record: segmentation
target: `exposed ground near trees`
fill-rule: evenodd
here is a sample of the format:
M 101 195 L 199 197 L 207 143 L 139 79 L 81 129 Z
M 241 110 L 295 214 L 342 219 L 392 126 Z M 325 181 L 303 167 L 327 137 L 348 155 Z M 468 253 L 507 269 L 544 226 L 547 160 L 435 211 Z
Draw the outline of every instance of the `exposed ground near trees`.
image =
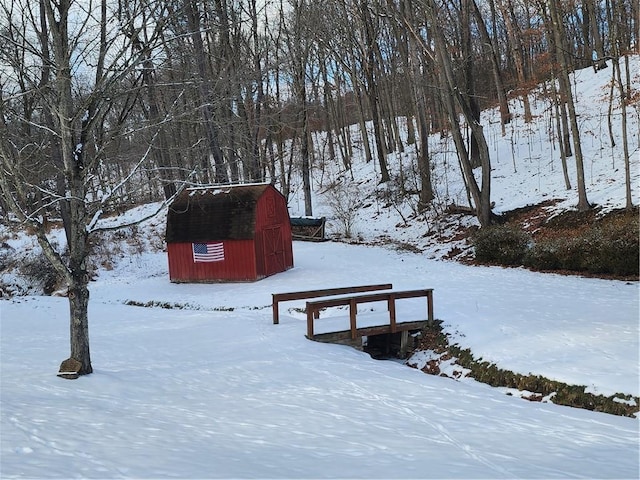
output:
M 630 211 L 622 209 L 613 210 L 604 213 L 597 207 L 584 212 L 573 210 L 558 212 L 554 209 L 555 201 L 551 200 L 540 204 L 519 208 L 503 214 L 494 229 L 501 229 L 495 236 L 483 238 L 491 252 L 487 255 L 478 255 L 478 229 L 474 227 L 460 229 L 455 238 L 464 237 L 474 247 L 463 253 L 457 250 L 452 251 L 448 256 L 470 264 L 488 264 L 508 266 L 525 266 L 531 270 L 564 274 L 577 274 L 593 277 L 634 281 L 639 281 L 639 207 Z

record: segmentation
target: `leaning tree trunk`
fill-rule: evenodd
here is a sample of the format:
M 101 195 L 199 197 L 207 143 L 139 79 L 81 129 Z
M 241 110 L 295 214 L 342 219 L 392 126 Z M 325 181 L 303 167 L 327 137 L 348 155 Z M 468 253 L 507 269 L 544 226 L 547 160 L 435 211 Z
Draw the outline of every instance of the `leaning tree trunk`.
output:
M 457 152 L 462 166 L 463 173 L 475 205 L 476 215 L 482 228 L 491 225 L 493 218 L 490 199 L 491 168 L 489 151 L 481 124 L 477 121 L 472 107 L 457 88 L 452 65 L 444 35 L 438 23 L 437 12 L 435 1 L 431 0 L 427 13 L 432 24 L 433 42 L 436 56 L 439 63 L 439 74 L 442 90 L 441 97 L 447 111 Z M 481 187 L 478 186 L 474 176 L 469 153 L 465 147 L 461 135 L 456 104 L 460 109 L 477 142 L 478 154 L 482 170 L 481 177 Z

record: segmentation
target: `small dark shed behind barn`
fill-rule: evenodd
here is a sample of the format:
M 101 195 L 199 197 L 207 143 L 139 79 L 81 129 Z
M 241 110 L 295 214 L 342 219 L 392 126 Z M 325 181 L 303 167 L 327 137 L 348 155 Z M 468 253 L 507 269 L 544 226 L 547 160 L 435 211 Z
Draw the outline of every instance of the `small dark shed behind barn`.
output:
M 285 197 L 270 184 L 238 185 L 187 189 L 174 200 L 168 210 L 166 234 L 170 281 L 175 282 L 201 282 L 254 281 L 293 267 L 292 239 L 290 221 Z

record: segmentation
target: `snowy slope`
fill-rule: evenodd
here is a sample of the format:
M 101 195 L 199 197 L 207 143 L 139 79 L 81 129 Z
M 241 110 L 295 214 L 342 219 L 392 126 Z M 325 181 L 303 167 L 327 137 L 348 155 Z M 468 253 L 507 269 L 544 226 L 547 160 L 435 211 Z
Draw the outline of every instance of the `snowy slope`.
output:
M 431 135 L 429 148 L 432 167 L 432 182 L 436 197 L 430 210 L 422 213 L 416 213 L 417 196 L 401 193 L 417 189 L 416 181 L 417 171 L 415 146 L 405 144 L 404 153 L 389 154 L 388 165 L 392 178 L 391 183 L 379 185 L 378 161 L 364 162 L 360 135 L 357 127 L 352 127 L 354 156 L 352 172 L 345 172 L 340 162 L 323 162 L 323 153 L 316 154 L 312 175 L 313 193 L 313 216 L 326 216 L 328 234 L 343 236 L 345 230 L 339 213 L 332 206 L 332 197 L 337 198 L 329 187 L 334 181 L 341 185 L 338 189 L 353 207 L 352 237 L 369 243 L 400 242 L 417 247 L 432 258 L 440 258 L 456 246 L 463 249 L 468 247 L 465 243 L 450 239 L 445 245 L 435 239 L 446 235 L 450 219 L 444 222 L 438 216 L 449 204 L 469 205 L 451 136 Z M 521 100 L 515 98 L 509 102 L 514 121 L 506 126 L 506 135 L 502 136 L 498 109 L 483 111 L 481 120 L 490 151 L 492 165 L 491 198 L 495 205 L 494 212 L 500 214 L 517 208 L 552 200 L 558 201 L 551 212 L 572 209 L 578 204 L 575 157 L 566 158 L 572 189 L 566 190 L 557 143 L 552 108 L 542 86 L 530 94 L 533 121 L 525 124 Z M 580 129 L 587 195 L 589 202 L 605 212 L 625 207 L 625 174 L 621 127 L 622 112 L 618 100 L 614 100 L 611 110 L 611 128 L 614 146 L 609 134 L 609 95 L 612 67 L 595 73 L 589 67 L 571 75 Z M 627 129 L 631 171 L 632 196 L 634 205 L 640 204 L 640 105 L 636 101 L 627 106 Z M 631 84 L 636 100 L 640 89 L 640 56 L 631 56 L 630 60 Z M 293 215 L 304 215 L 304 199 L 302 189 L 294 186 L 289 205 Z M 457 220 L 462 225 L 477 224 L 474 218 L 468 217 Z M 316 145 L 322 146 L 326 143 L 324 134 L 316 134 Z M 475 173 L 480 184 L 480 168 Z

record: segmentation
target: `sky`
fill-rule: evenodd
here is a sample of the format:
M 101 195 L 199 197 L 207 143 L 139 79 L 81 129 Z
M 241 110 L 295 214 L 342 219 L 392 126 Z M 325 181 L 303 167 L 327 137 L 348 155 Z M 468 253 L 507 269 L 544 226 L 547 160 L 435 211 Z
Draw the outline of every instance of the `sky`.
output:
M 430 234 L 448 228 L 427 216 L 413 215 L 409 201 L 384 209 L 381 195 L 391 187 L 376 185 L 374 166 L 354 158 L 354 182 L 350 185 L 370 206 L 357 209 L 352 242 L 294 242 L 294 268 L 253 283 L 171 284 L 163 245 L 164 213 L 97 248 L 98 271 L 90 286 L 90 338 L 94 373 L 72 381 L 56 377 L 60 362 L 68 357 L 68 301 L 62 296 L 43 296 L 36 286 L 13 272 L 2 272 L 2 284 L 11 286 L 14 296 L 0 299 L 0 478 L 9 478 L 506 478 L 636 478 L 640 477 L 639 420 L 523 399 L 464 377 L 457 380 L 426 374 L 399 361 L 377 360 L 352 347 L 308 341 L 302 300 L 282 304 L 279 325 L 271 323 L 271 294 L 280 292 L 390 282 L 396 290 L 434 288 L 435 316 L 454 342 L 503 368 L 585 386 L 589 391 L 606 395 L 640 395 L 639 283 L 532 272 L 522 268 L 478 267 L 441 259 L 453 245 L 469 248 L 463 241 L 438 244 Z M 543 141 L 546 134 L 529 126 L 515 131 L 506 139 L 494 134 L 494 191 L 497 213 L 554 197 L 559 199 L 558 209 L 577 204 L 576 192 L 564 190 L 553 148 Z M 610 210 L 625 204 L 619 150 L 607 157 L 606 137 L 594 134 L 587 149 L 589 198 Z M 433 138 L 439 196 L 445 203 L 464 200 L 455 162 L 442 139 Z M 590 70 L 576 73 L 583 125 L 597 127 L 607 106 L 597 100 L 604 87 Z M 314 171 L 315 213 L 328 215 L 328 237 L 336 239 L 343 229 L 321 192 L 329 177 L 339 177 L 340 172 Z M 32 239 L 1 226 L 0 233 L 5 249 L 25 260 L 38 252 Z M 635 200 L 638 204 L 638 122 L 635 112 L 630 122 Z M 424 298 L 402 305 L 408 316 L 424 315 Z M 121 215 L 123 223 L 156 207 L 151 205 Z M 335 323 L 349 319 L 344 309 L 325 312 Z M 291 215 L 300 214 L 297 190 L 290 203 Z M 395 174 L 401 161 L 410 167 L 410 153 L 393 161 Z M 429 351 L 412 358 L 415 363 L 425 362 Z M 383 307 L 371 304 L 374 314 Z

